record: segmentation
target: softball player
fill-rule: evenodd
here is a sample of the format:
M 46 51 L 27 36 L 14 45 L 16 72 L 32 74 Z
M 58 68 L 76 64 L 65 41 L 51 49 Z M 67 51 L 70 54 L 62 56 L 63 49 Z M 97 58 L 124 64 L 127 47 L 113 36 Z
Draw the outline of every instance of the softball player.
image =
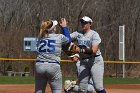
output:
M 69 57 L 72 59 L 75 63 L 76 61 L 77 74 L 78 77 L 80 73 L 80 58 L 79 54 L 75 54 Z M 92 78 L 91 77 L 88 83 L 88 90 L 87 88 L 88 93 L 93 93 L 94 89 Z M 73 89 L 72 87 L 72 91 L 78 91 L 79 90 L 79 86 L 77 86 L 75 85 Z
M 103 82 L 104 66 L 104 62 L 99 49 L 99 44 L 101 43 L 101 39 L 98 33 L 93 30 L 91 30 L 91 24 L 93 23 L 92 19 L 86 16 L 84 16 L 84 17 L 80 19 L 82 30 L 83 31 L 77 32 L 77 31 L 72 33 L 71 36 L 72 39 L 75 40 L 76 40 L 78 46 L 75 51 L 77 53 L 79 53 L 80 57 L 80 74 L 78 78 L 79 82 L 78 81 L 80 90 L 79 90 L 75 92 L 85 93 L 87 92 L 87 88 L 90 75 L 92 77 L 95 89 L 97 93 L 106 93 L 106 92 L 103 86 Z
M 40 32 L 41 39 L 39 41 L 38 50 L 37 61 L 35 65 L 36 69 L 35 70 L 35 93 L 45 93 L 45 89 L 48 82 L 49 83 L 51 88 L 52 93 L 61 93 L 62 87 L 62 77 L 60 65 L 60 64 L 61 46 L 69 44 L 71 41 L 70 35 L 66 26 L 66 22 L 65 18 L 62 18 L 61 21 L 60 25 L 61 25 L 63 30 L 63 34 L 55 34 L 56 30 L 56 25 L 59 23 L 55 20 L 53 20 L 42 22 Z

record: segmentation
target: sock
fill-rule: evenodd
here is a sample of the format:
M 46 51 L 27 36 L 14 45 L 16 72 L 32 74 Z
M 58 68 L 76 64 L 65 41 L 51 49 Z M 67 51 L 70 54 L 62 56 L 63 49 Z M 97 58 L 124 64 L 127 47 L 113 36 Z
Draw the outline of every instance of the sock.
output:
M 97 93 L 106 93 L 105 89 L 104 89 L 100 91 L 97 91 Z
M 71 91 L 69 89 L 68 91 L 64 90 L 65 92 L 66 93 L 71 93 Z

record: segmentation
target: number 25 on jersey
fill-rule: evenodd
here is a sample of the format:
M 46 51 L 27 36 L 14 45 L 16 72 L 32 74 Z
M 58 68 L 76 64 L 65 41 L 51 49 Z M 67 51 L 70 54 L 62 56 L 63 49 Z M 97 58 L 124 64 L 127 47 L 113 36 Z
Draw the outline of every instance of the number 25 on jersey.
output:
M 51 53 L 55 52 L 55 40 L 40 40 L 39 52 L 40 52 L 47 53 L 45 52 Z

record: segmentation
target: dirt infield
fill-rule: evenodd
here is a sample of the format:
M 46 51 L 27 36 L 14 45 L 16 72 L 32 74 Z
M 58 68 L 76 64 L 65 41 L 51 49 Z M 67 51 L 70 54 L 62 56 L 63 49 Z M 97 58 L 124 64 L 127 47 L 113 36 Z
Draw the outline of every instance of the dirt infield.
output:
M 12 84 L 14 85 L 10 84 L 1 84 L 0 87 L 0 93 L 34 93 L 34 85 L 32 84 Z M 140 93 L 140 84 L 136 84 L 136 85 L 131 84 L 125 85 L 127 84 L 120 84 L 122 85 L 118 84 L 107 84 L 109 85 L 105 85 L 105 87 L 107 91 L 107 93 Z M 47 87 L 46 93 L 51 93 L 50 89 L 51 88 Z M 95 91 L 94 93 L 96 93 Z

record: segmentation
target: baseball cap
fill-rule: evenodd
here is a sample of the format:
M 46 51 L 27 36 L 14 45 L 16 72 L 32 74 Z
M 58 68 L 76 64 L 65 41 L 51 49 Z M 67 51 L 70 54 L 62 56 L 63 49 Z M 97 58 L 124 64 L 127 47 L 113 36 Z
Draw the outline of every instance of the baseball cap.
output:
M 50 31 L 59 23 L 55 20 L 52 20 L 53 25 L 47 30 Z
M 76 57 L 80 58 L 79 54 L 75 54 L 68 57 L 74 58 L 72 57 Z
M 94 21 L 90 18 L 86 16 L 82 17 L 80 20 L 81 24 L 86 24 L 90 22 L 91 23 Z

